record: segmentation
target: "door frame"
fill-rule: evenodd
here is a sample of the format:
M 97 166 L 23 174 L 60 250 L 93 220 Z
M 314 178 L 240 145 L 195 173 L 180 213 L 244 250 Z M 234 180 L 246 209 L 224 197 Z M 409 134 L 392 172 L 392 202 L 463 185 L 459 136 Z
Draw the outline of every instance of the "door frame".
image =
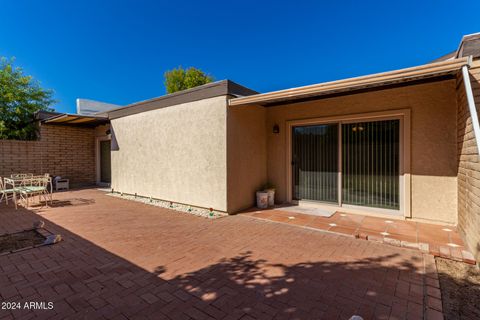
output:
M 339 124 L 339 133 L 338 137 L 339 141 L 339 155 L 338 159 L 339 163 L 338 183 L 339 195 L 338 194 L 339 203 L 335 206 L 347 212 L 360 213 L 376 213 L 394 215 L 402 215 L 405 217 L 411 217 L 411 194 L 410 161 L 411 109 L 397 109 L 375 112 L 359 113 L 346 115 L 292 120 L 286 121 L 285 125 L 286 139 L 286 180 L 287 202 L 292 203 L 293 196 L 292 173 L 292 128 L 296 126 L 303 126 L 335 123 Z M 341 125 L 344 123 L 389 120 L 398 119 L 400 123 L 399 143 L 400 147 L 399 154 L 399 210 L 386 209 L 371 207 L 350 205 L 342 203 L 342 151 L 341 144 L 342 140 L 341 131 Z M 315 205 L 315 201 L 308 201 L 307 199 L 306 203 Z M 316 202 L 318 206 L 327 205 L 324 203 Z
M 103 136 L 99 136 L 95 138 L 95 151 L 96 171 L 96 184 L 99 186 L 109 187 L 111 183 L 102 182 L 101 179 L 101 169 L 100 148 L 100 142 L 103 141 L 110 141 L 111 143 L 111 134 Z

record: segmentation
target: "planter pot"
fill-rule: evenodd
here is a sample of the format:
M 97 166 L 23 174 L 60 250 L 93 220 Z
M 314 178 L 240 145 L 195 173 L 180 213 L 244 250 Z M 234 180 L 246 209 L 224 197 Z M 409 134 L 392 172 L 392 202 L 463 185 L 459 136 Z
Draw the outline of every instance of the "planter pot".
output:
M 264 191 L 258 191 L 257 190 L 256 195 L 257 208 L 262 209 L 268 208 L 268 192 Z
M 274 206 L 275 202 L 274 200 L 275 198 L 275 189 L 268 189 L 264 191 L 267 192 L 268 196 L 268 206 Z

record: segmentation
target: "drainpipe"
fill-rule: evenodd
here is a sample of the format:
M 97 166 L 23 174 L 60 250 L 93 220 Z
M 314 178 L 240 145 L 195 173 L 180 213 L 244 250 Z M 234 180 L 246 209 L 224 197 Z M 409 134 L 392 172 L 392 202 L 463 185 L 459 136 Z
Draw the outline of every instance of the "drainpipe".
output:
M 477 148 L 477 152 L 480 156 L 480 127 L 479 120 L 475 104 L 470 80 L 470 76 L 467 65 L 462 67 L 462 71 L 465 88 L 467 100 L 468 107 L 471 115 L 473 129 L 475 137 Z M 470 57 L 469 61 L 472 58 Z

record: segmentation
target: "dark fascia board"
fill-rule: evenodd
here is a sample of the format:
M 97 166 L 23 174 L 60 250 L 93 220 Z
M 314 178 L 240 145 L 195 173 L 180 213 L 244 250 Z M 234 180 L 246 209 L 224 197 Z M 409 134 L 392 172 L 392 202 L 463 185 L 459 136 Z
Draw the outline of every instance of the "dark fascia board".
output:
M 115 119 L 131 115 L 158 109 L 195 101 L 221 96 L 235 97 L 252 95 L 259 93 L 255 91 L 240 85 L 230 80 L 222 80 L 175 93 L 139 102 L 120 108 L 109 111 L 108 114 L 109 119 Z
M 103 116 L 99 115 L 85 115 L 64 113 L 44 111 L 40 111 L 35 114 L 35 120 L 40 122 L 44 125 L 63 126 L 88 127 L 94 127 L 100 125 L 109 123 L 109 119 L 104 114 Z M 61 118 L 65 116 L 75 117 L 75 119 L 60 122 L 56 122 L 53 120 Z M 91 119 L 91 121 L 78 123 L 73 123 L 71 122 L 82 118 L 86 118 Z
M 110 120 L 106 120 L 104 119 L 102 120 L 97 120 L 85 123 L 71 123 L 67 122 L 63 123 L 42 123 L 42 125 L 47 126 L 61 126 L 66 127 L 64 126 L 73 127 L 90 128 L 94 128 L 98 126 L 108 124 Z

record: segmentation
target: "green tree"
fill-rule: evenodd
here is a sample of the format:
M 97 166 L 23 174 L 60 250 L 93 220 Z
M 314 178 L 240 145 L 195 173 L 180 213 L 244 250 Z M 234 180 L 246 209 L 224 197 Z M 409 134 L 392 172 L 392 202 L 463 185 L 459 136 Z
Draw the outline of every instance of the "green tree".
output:
M 0 60 L 0 139 L 8 139 L 31 140 L 36 138 L 36 127 L 34 121 L 34 113 L 41 110 L 51 111 L 49 106 L 56 102 L 52 99 L 53 91 L 41 88 L 38 82 L 33 79 L 32 76 L 24 75 L 23 70 L 19 67 L 13 67 L 14 59 L 8 59 L 3 56 Z
M 168 71 L 164 73 L 165 85 L 166 90 L 168 94 L 187 89 L 202 85 L 211 82 L 215 79 L 213 77 L 198 69 L 193 67 L 190 67 L 184 70 L 181 66 L 179 67 Z

